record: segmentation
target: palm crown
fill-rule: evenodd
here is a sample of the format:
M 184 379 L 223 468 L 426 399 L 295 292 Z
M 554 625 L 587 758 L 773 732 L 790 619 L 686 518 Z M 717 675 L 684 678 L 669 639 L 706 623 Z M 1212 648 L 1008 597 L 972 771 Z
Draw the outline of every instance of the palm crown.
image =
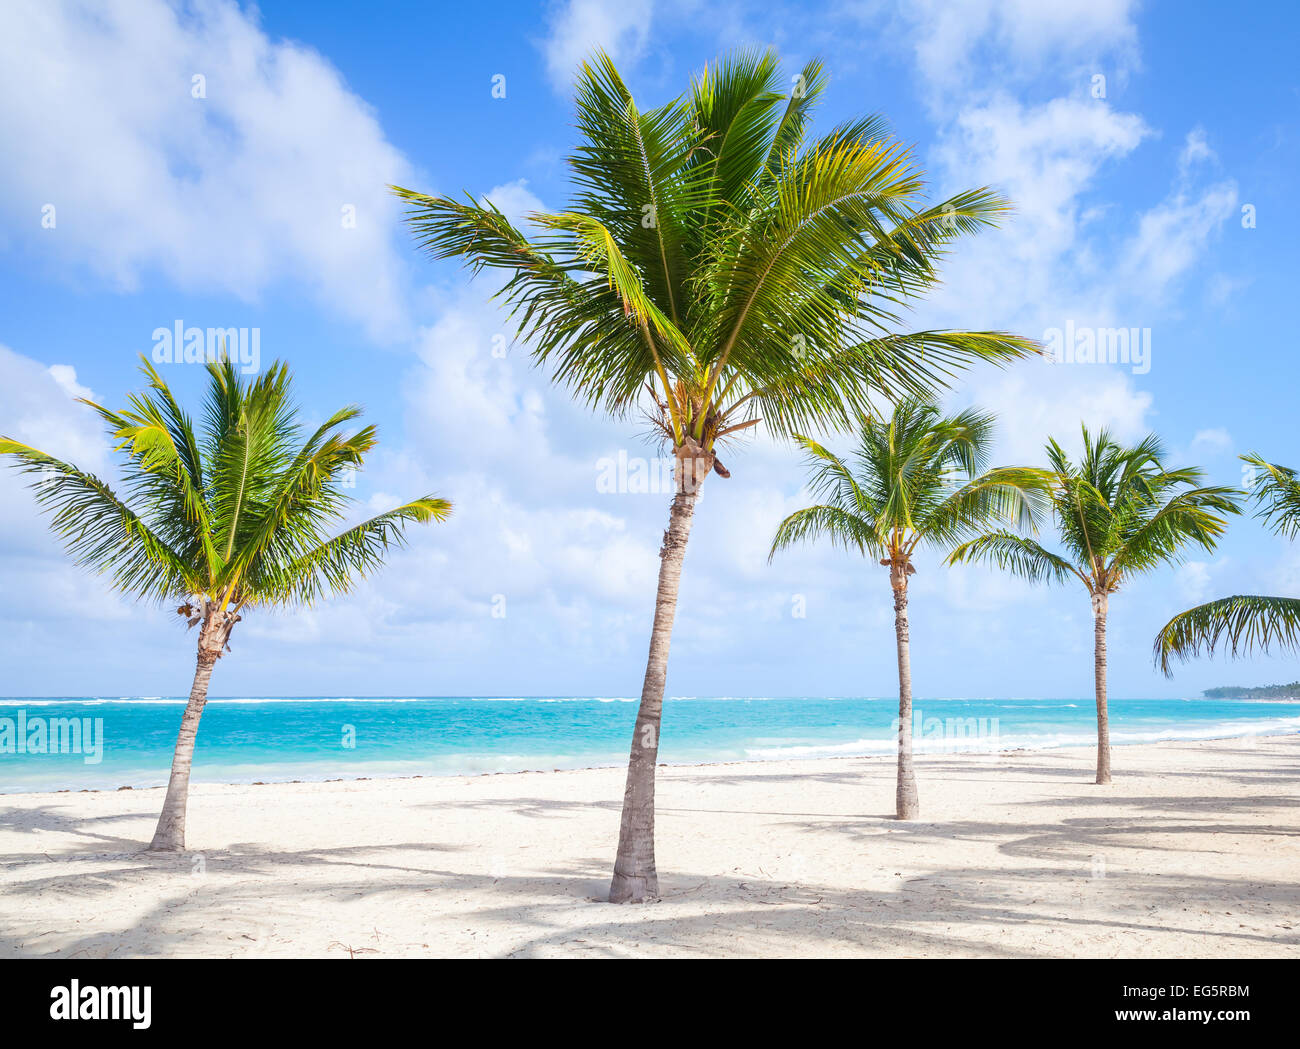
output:
M 987 451 L 993 431 L 993 416 L 973 409 L 945 418 L 934 405 L 906 397 L 887 420 L 864 420 L 858 446 L 847 461 L 808 438 L 799 437 L 810 467 L 809 487 L 820 503 L 797 511 L 783 521 L 774 537 L 772 552 L 818 534 L 849 550 L 882 557 L 882 563 L 908 562 L 918 546 L 946 547 L 997 520 L 1031 527 L 1041 502 L 1042 471 L 1017 467 L 987 468 Z
M 1222 642 L 1232 657 L 1256 651 L 1300 651 L 1300 598 L 1261 595 L 1238 595 L 1209 602 L 1175 616 L 1162 629 L 1155 640 L 1155 657 L 1165 675 L 1171 674 L 1173 659 L 1186 660 L 1201 654 L 1212 655 Z M 1258 516 L 1277 534 L 1292 540 L 1300 535 L 1300 482 L 1294 469 L 1271 464 L 1256 454 L 1241 456 L 1252 469 L 1251 494 L 1258 506 Z
M 808 63 L 787 99 L 775 56 L 749 52 L 706 69 L 683 96 L 642 114 L 609 58 L 600 53 L 581 69 L 576 88 L 578 144 L 570 157 L 577 192 L 568 211 L 531 215 L 539 235 L 531 240 L 489 202 L 456 201 L 393 187 L 410 205 L 407 219 L 420 244 L 435 258 L 463 257 L 476 271 L 489 266 L 509 274 L 500 292 L 541 361 L 586 402 L 624 415 L 651 390 L 655 420 L 676 448 L 691 440 L 710 455 L 717 440 L 762 420 L 783 435 L 826 424 L 848 427 L 865 410 L 868 390 L 923 392 L 972 359 L 1004 360 L 1035 351 L 1034 343 L 1005 333 L 937 331 L 893 334 L 902 307 L 937 282 L 936 264 L 947 241 L 993 222 L 1008 206 L 988 189 L 971 190 L 931 206 L 922 202 L 923 180 L 905 148 L 887 136 L 880 117 L 861 118 L 807 142 L 809 119 L 826 83 L 821 63 Z
M 959 546 L 949 557 L 953 563 L 982 560 L 1034 581 L 1064 581 L 1077 577 L 1097 601 L 1118 590 L 1126 578 L 1181 559 L 1189 542 L 1211 551 L 1227 525 L 1223 513 L 1240 513 L 1239 496 L 1232 488 L 1199 485 L 1203 473 L 1195 468 L 1167 469 L 1163 464 L 1165 454 L 1157 438 L 1149 435 L 1132 448 L 1121 447 L 1104 429 L 1094 436 L 1083 426 L 1083 455 L 1076 465 L 1055 440 L 1048 440 L 1047 454 L 1051 469 L 1052 508 L 1064 554 L 1053 553 L 1032 539 L 1003 530 L 979 536 Z
M 146 391 L 129 396 L 129 407 L 118 413 L 83 398 L 103 419 L 124 460 L 124 496 L 117 495 L 105 481 L 15 440 L 0 437 L 0 454 L 13 456 L 19 468 L 38 476 L 33 484 L 40 506 L 52 514 L 52 527 L 83 566 L 109 574 L 115 589 L 142 599 L 196 599 L 195 617 L 212 608 L 236 612 L 243 606 L 310 602 L 320 594 L 348 590 L 360 576 L 379 566 L 388 547 L 402 542 L 405 523 L 445 519 L 451 504 L 428 495 L 330 536 L 327 530 L 342 519 L 350 501 L 343 486 L 377 440 L 373 426 L 345 434 L 341 428 L 361 414 L 358 406 L 343 407 L 304 439 L 291 396 L 291 374 L 280 362 L 247 384 L 230 361 L 212 362 L 202 428 L 194 425 L 156 369 L 145 360 Z

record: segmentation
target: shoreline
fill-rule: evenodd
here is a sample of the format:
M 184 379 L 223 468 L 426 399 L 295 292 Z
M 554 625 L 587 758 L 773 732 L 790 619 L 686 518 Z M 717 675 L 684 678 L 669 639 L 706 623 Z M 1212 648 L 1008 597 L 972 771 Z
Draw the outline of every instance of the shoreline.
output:
M 1083 748 L 916 757 L 922 818 L 904 823 L 893 818 L 894 762 L 850 757 L 669 766 L 659 771 L 657 849 L 661 897 L 648 905 L 619 907 L 603 903 L 617 839 L 624 776 L 621 768 L 281 784 L 194 784 L 185 854 L 147 854 L 159 798 L 131 790 L 8 795 L 0 804 L 0 957 L 348 957 L 340 943 L 380 957 L 736 956 L 1015 957 L 1300 957 L 1300 733 L 1232 739 L 1132 745 L 1117 752 L 1113 784 L 1092 783 L 1092 753 Z
M 212 780 L 192 779 L 193 786 L 275 786 L 348 782 L 465 779 L 488 777 L 599 771 L 626 768 L 626 764 L 612 762 L 603 764 L 545 768 L 487 771 L 468 773 L 375 773 L 363 776 L 340 776 L 258 780 Z M 876 753 L 759 758 L 750 757 L 718 761 L 659 762 L 658 768 L 708 768 L 780 762 L 895 760 L 895 753 Z M 1038 747 L 1018 746 L 989 750 L 915 751 L 915 757 L 991 759 L 1007 754 L 1070 751 L 1095 748 L 1096 744 L 1079 742 Z M 1134 742 L 1112 742 L 1112 750 L 1177 743 L 1211 742 L 1241 739 L 1259 739 L 1300 735 L 1300 728 L 1253 733 L 1182 737 Z M 165 779 L 160 783 L 144 786 L 126 784 L 115 787 L 72 787 L 38 790 L 0 791 L 0 799 L 41 795 L 139 793 L 164 790 L 167 784 Z

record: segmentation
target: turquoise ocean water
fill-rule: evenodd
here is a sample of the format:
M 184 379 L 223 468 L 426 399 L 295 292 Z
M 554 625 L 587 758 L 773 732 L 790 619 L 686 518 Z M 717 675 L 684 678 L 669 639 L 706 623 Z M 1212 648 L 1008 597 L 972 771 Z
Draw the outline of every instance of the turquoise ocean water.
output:
M 410 775 L 454 775 L 619 765 L 625 761 L 637 704 L 631 699 L 562 697 L 296 698 L 211 698 L 204 712 L 196 753 L 194 782 L 251 782 Z M 165 784 L 184 698 L 20 698 L 0 699 L 0 793 Z M 888 754 L 893 751 L 897 699 L 679 697 L 666 701 L 659 760 L 678 763 Z M 918 700 L 914 733 L 918 751 L 986 751 L 1092 745 L 1096 739 L 1092 700 L 944 699 Z M 1113 742 L 1118 745 L 1173 739 L 1203 739 L 1300 731 L 1300 702 L 1114 699 L 1110 705 Z

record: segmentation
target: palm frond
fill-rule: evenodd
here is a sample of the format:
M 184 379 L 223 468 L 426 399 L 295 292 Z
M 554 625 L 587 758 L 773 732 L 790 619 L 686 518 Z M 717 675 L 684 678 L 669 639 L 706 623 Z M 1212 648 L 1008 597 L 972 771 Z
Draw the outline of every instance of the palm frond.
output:
M 1259 516 L 1278 534 L 1293 539 L 1300 536 L 1300 481 L 1295 470 L 1267 462 L 1257 454 L 1251 453 L 1240 458 L 1253 468 L 1252 496 L 1259 505 Z
M 1154 508 L 1152 512 L 1123 538 L 1122 544 L 1111 560 L 1111 568 L 1123 574 L 1149 570 L 1161 564 L 1179 562 L 1187 545 L 1194 543 L 1207 551 L 1213 550 L 1228 526 L 1224 515 L 1241 513 L 1241 496 L 1235 489 L 1223 487 L 1203 487 L 1182 490 Z
M 1026 531 L 1036 531 L 1049 506 L 1050 476 L 1046 471 L 1028 467 L 998 467 L 969 480 L 926 514 L 924 529 L 917 538 L 934 547 L 950 548 L 969 538 L 993 521 L 1002 521 Z
M 133 597 L 160 601 L 193 593 L 198 579 L 194 569 L 100 479 L 34 448 L 8 438 L 0 437 L 0 456 L 13 457 L 10 465 L 37 478 L 31 484 L 39 507 L 51 515 L 50 526 L 79 566 L 110 575 L 115 588 Z
M 1154 643 L 1154 658 L 1166 676 L 1172 673 L 1171 660 L 1187 661 L 1200 655 L 1212 656 L 1221 644 L 1232 658 L 1257 652 L 1293 653 L 1300 649 L 1300 599 L 1250 595 L 1238 595 L 1205 603 L 1177 615 L 1161 629 Z
M 128 456 L 134 468 L 128 475 L 128 500 L 146 506 L 161 538 L 186 561 L 202 559 L 211 573 L 220 559 L 213 546 L 206 494 L 206 470 L 192 421 L 179 405 L 169 387 L 151 363 L 141 355 L 141 370 L 149 379 L 146 393 L 128 395 L 129 408 L 119 413 L 86 398 L 78 398 L 105 421 L 118 450 Z
M 300 555 L 267 580 L 266 588 L 273 601 L 310 604 L 323 595 L 349 593 L 358 582 L 382 565 L 388 552 L 405 544 L 405 528 L 407 524 L 446 520 L 451 512 L 450 502 L 433 496 L 427 496 L 366 520 Z
M 1240 513 L 1241 495 L 1231 488 L 1201 485 L 1202 471 L 1193 467 L 1170 468 L 1165 464 L 1163 447 L 1156 435 L 1148 435 L 1132 446 L 1123 446 L 1105 429 L 1092 433 L 1085 424 L 1081 427 L 1082 451 L 1077 464 L 1054 438 L 1047 442 L 1047 457 L 1054 475 L 1053 510 L 1063 546 L 1071 561 L 1096 593 L 1114 593 L 1127 577 L 1182 560 L 1189 544 L 1211 552 L 1226 529 L 1227 515 Z
M 979 536 L 962 544 L 952 551 L 947 560 L 948 564 L 975 563 L 990 563 L 1002 570 L 1035 583 L 1048 582 L 1065 582 L 1072 578 L 1079 578 L 1087 586 L 1088 582 L 1070 561 L 1046 549 L 1032 539 L 1006 531 L 998 531 Z
M 770 562 L 781 549 L 820 537 L 828 539 L 832 545 L 863 554 L 882 551 L 883 547 L 873 522 L 846 511 L 838 506 L 814 505 L 796 511 L 785 518 L 777 528 L 769 554 Z

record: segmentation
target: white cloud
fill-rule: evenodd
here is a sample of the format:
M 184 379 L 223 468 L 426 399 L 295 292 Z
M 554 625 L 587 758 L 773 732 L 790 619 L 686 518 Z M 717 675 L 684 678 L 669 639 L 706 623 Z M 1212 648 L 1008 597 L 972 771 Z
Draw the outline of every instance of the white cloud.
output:
M 1198 126 L 1188 133 L 1179 156 L 1179 173 L 1187 177 L 1195 164 L 1214 159 L 1216 155 L 1209 145 L 1207 134 L 1204 128 Z
M 1293 596 L 1300 597 L 1300 544 L 1291 544 L 1272 569 L 1268 571 L 1266 580 L 1262 583 L 1260 592 L 1280 596 Z
M 1213 236 L 1221 229 L 1227 218 L 1236 212 L 1238 195 L 1235 182 L 1225 181 L 1208 187 L 1198 195 L 1179 189 L 1168 199 L 1141 215 L 1137 230 L 1123 248 L 1120 282 L 1130 295 L 1159 300 L 1204 256 Z
M 1070 77 L 1082 70 L 1104 72 L 1097 66 L 1103 57 L 1111 59 L 1112 67 L 1121 72 L 1137 63 L 1137 32 L 1132 20 L 1134 0 L 985 0 L 952 3 L 945 0 L 923 0 L 896 5 L 899 13 L 911 26 L 916 63 L 931 87 L 942 95 L 990 79 L 991 73 L 1000 79 L 1028 77 L 1049 69 Z
M 291 42 L 272 42 L 258 27 L 255 16 L 224 0 L 198 0 L 181 14 L 160 0 L 103 4 L 94 15 L 74 2 L 0 5 L 0 214 L 18 251 L 55 271 L 70 264 L 86 267 L 119 288 L 134 289 L 154 270 L 182 289 L 228 293 L 250 301 L 281 279 L 304 284 L 324 305 L 384 338 L 402 330 L 401 264 L 392 240 L 399 210 L 384 186 L 409 178 L 409 166 L 384 135 L 370 107 L 349 91 L 338 71 L 316 52 Z M 42 208 L 53 204 L 55 227 L 42 228 Z M 345 227 L 346 207 L 355 208 L 355 228 Z M 194 98 L 196 76 L 202 76 L 204 98 Z
M 1193 448 L 1207 448 L 1213 450 L 1230 450 L 1233 446 L 1233 441 L 1228 431 L 1223 428 L 1211 428 L 1197 431 L 1192 440 Z
M 527 187 L 529 182 L 525 179 L 520 179 L 495 187 L 483 195 L 485 201 L 489 202 L 499 210 L 518 228 L 524 226 L 528 215 L 545 210 L 543 203 Z
M 1252 277 L 1235 277 L 1221 273 L 1213 274 L 1207 283 L 1206 293 L 1211 303 L 1216 306 L 1225 306 L 1241 291 L 1248 287 L 1253 281 Z
M 1018 261 L 1052 259 L 1074 246 L 1080 224 L 1079 197 L 1088 188 L 1106 163 L 1129 155 L 1151 131 L 1138 115 L 1118 112 L 1103 101 L 1061 97 L 1037 106 L 1029 106 L 1004 94 L 960 111 L 942 137 L 935 156 L 948 174 L 947 183 L 960 186 L 991 184 L 1006 192 L 1017 209 L 1007 224 L 1013 236 Z
M 71 365 L 55 364 L 48 367 L 49 374 L 70 397 L 79 398 L 93 399 L 92 392 L 89 388 L 80 385 L 77 381 L 75 368 Z
M 1150 429 L 1149 415 L 1154 398 L 1147 392 L 1135 390 L 1129 377 L 1108 367 L 1091 365 L 1055 366 L 1031 364 L 994 378 L 976 377 L 971 398 L 981 406 L 998 413 L 999 459 L 1009 464 L 1043 464 L 1046 439 L 1050 434 L 1070 452 L 1080 445 L 1080 423 L 1086 423 L 1092 431 L 1105 427 L 1121 442 L 1138 439 Z
M 1127 324 L 1113 281 L 1113 267 L 1108 267 L 1090 238 L 1090 227 L 1106 205 L 1084 203 L 1104 167 L 1129 155 L 1151 132 L 1138 116 L 1116 111 L 1104 101 L 1062 97 L 1036 106 L 1002 94 L 956 112 L 935 150 L 934 165 L 945 193 L 985 183 L 999 187 L 1017 208 L 1001 227 L 962 243 L 944 266 L 944 284 L 923 307 L 923 318 L 949 327 L 1012 330 L 1037 338 L 1068 323 L 1097 327 Z M 1123 439 L 1145 433 L 1152 398 L 1136 389 L 1127 370 L 1101 365 L 1050 366 L 1028 361 L 1006 372 L 976 369 L 964 387 L 966 398 L 998 413 L 1000 429 L 999 457 L 1006 462 L 1039 462 L 1047 433 L 1069 443 L 1077 437 L 1079 422 L 1108 427 Z
M 1222 578 L 1233 565 L 1232 558 L 1224 557 L 1211 562 L 1192 560 L 1179 565 L 1175 573 L 1174 585 L 1180 597 L 1189 605 L 1198 604 L 1222 595 L 1234 583 L 1226 583 Z
M 0 433 L 91 470 L 102 470 L 107 463 L 106 448 L 99 419 L 90 408 L 76 403 L 76 397 L 93 397 L 93 392 L 77 382 L 75 367 L 58 363 L 47 367 L 0 344 Z
M 549 22 L 549 34 L 542 43 L 547 69 L 556 90 L 567 93 L 572 86 L 575 69 L 598 47 L 604 49 L 616 63 L 633 63 L 642 55 L 648 41 L 653 7 L 651 0 L 568 0 L 555 9 Z

